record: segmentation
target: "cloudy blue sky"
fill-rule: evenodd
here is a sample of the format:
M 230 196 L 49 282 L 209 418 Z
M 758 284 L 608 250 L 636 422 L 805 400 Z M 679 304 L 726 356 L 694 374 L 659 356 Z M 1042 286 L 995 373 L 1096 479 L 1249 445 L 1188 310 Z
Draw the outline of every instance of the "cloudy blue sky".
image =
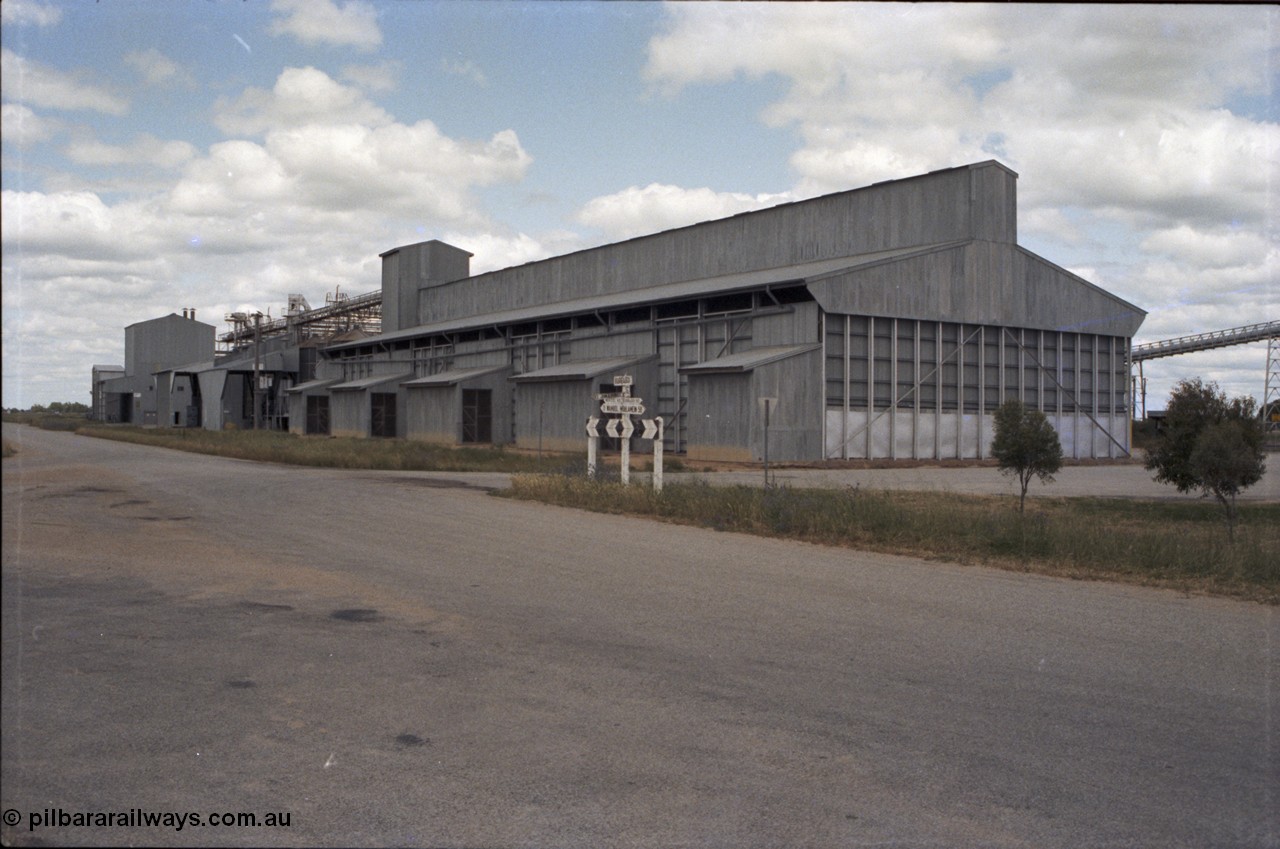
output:
M 323 304 L 326 292 L 362 293 L 379 288 L 379 252 L 437 237 L 475 253 L 472 270 L 482 271 L 768 205 L 995 157 L 1019 173 L 1019 238 L 1023 245 L 1149 311 L 1138 343 L 1277 319 L 1280 111 L 1277 104 L 1279 9 L 1269 6 L 1105 6 L 459 2 L 291 0 L 2 0 L 3 405 L 88 400 L 90 365 L 123 362 L 123 326 L 189 307 L 222 331 L 226 312 L 259 309 L 279 315 L 291 292 Z M 1149 408 L 1160 408 L 1174 380 L 1197 374 L 1233 393 L 1262 396 L 1267 346 L 1260 343 L 1148 363 Z

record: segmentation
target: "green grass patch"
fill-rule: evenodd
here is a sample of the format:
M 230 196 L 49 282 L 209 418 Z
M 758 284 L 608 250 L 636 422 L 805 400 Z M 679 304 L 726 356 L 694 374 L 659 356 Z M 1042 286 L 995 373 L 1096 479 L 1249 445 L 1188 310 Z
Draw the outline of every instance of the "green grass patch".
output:
M 102 438 L 245 460 L 331 468 L 416 471 L 488 471 L 514 473 L 571 473 L 585 467 L 585 460 L 558 455 L 535 455 L 489 447 L 450 447 L 409 440 L 310 437 L 276 431 L 249 431 L 243 430 L 209 431 L 197 428 L 151 429 L 117 426 L 82 429 L 80 433 Z
M 591 510 L 647 516 L 684 524 L 963 563 L 979 563 L 1015 570 L 1086 579 L 1104 579 L 1280 603 L 1280 504 L 1241 504 L 1241 522 L 1234 543 L 1229 542 L 1219 507 L 1205 502 L 1173 502 L 1114 499 L 1038 498 L 1025 515 L 1018 512 L 1016 498 L 915 492 L 714 486 L 704 483 L 670 484 L 657 494 L 651 488 L 552 475 L 519 475 L 502 495 Z

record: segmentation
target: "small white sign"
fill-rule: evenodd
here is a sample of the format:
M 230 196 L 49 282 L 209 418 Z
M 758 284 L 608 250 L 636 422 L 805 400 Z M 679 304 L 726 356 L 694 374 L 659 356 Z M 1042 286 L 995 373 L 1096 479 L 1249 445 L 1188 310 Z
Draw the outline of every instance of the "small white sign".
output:
M 622 375 L 618 376 L 614 376 L 612 381 L 613 385 L 621 387 L 622 386 L 629 386 L 633 385 L 633 377 L 630 375 Z
M 631 415 L 643 415 L 645 408 L 642 403 L 642 399 L 636 398 L 624 398 L 618 397 L 604 400 L 601 405 L 601 411 L 605 414 L 620 415 L 624 414 Z
M 599 433 L 597 427 L 599 423 L 599 419 L 596 417 L 589 417 L 586 426 L 586 432 L 588 437 L 599 437 Z
M 658 426 L 656 421 L 651 419 L 642 420 L 643 429 L 641 438 L 651 440 L 655 438 L 658 432 Z

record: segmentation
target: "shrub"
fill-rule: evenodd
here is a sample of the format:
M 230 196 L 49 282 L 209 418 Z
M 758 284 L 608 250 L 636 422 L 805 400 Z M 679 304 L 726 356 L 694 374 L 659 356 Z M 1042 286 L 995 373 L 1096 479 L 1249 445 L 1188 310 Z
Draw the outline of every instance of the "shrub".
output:
M 995 434 L 991 452 L 998 462 L 1002 474 L 1017 476 L 1020 486 L 1020 512 L 1025 512 L 1025 501 L 1030 479 L 1037 476 L 1043 483 L 1051 482 L 1054 474 L 1061 469 L 1063 458 L 1059 437 L 1042 412 L 1028 408 L 1019 401 L 1011 400 L 1002 405 L 995 414 Z
M 1213 496 L 1224 509 L 1229 537 L 1233 538 L 1238 514 L 1236 503 L 1237 494 L 1260 480 L 1265 470 L 1264 431 L 1252 398 L 1242 396 L 1230 400 L 1213 382 L 1205 384 L 1198 378 L 1180 381 L 1172 392 L 1166 415 L 1165 434 L 1148 454 L 1146 468 L 1155 472 L 1155 481 L 1173 484 L 1181 492 L 1201 491 L 1205 496 Z

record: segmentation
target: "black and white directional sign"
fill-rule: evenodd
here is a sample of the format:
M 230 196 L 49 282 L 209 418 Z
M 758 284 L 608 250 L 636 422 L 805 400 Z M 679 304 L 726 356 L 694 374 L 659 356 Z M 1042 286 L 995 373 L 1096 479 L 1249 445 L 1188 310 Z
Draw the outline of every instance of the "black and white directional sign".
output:
M 598 429 L 599 421 L 598 417 L 589 417 L 586 426 L 586 432 L 588 437 L 598 437 L 599 435 Z
M 606 425 L 606 432 L 610 437 L 619 438 L 629 438 L 634 433 L 635 427 L 628 416 L 620 419 L 610 419 Z

